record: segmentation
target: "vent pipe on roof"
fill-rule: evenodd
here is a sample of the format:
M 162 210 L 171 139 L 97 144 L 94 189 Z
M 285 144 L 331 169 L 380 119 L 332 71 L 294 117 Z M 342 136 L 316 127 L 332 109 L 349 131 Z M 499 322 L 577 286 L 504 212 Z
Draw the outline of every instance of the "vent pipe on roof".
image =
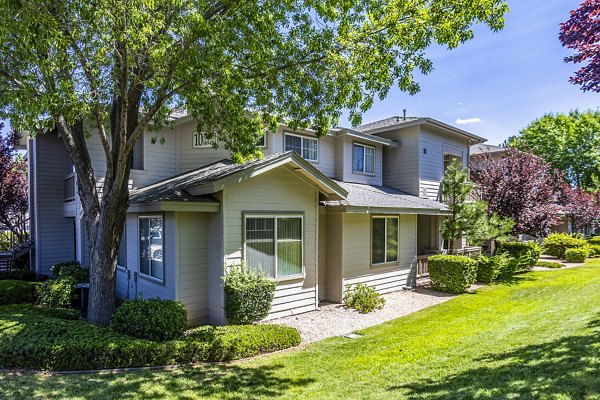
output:
M 403 120 L 406 120 L 406 111 L 408 110 L 404 109 L 403 110 Z

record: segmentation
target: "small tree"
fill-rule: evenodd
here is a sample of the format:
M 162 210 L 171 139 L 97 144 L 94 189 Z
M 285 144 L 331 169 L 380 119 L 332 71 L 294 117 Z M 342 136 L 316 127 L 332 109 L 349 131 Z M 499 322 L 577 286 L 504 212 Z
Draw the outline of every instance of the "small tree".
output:
M 27 229 L 25 226 L 25 219 L 27 215 L 28 202 L 27 191 L 27 174 L 26 163 L 22 156 L 18 154 L 15 149 L 15 145 L 19 137 L 16 133 L 11 131 L 7 136 L 0 136 L 0 234 L 5 235 L 5 228 L 11 234 L 15 236 L 13 239 L 20 243 L 26 239 L 27 233 Z M 0 123 L 0 130 L 4 124 Z
M 448 243 L 449 254 L 454 254 L 454 242 L 464 235 L 471 244 L 480 244 L 485 241 L 504 237 L 511 229 L 514 224 L 512 220 L 500 217 L 494 213 L 488 214 L 488 204 L 484 201 L 469 202 L 469 198 L 473 190 L 473 184 L 468 181 L 468 171 L 463 168 L 461 163 L 455 160 L 447 169 L 442 181 L 441 190 L 443 200 L 447 203 L 450 213 L 447 219 L 443 221 L 441 229 L 442 236 Z
M 488 154 L 483 155 L 471 165 L 473 179 L 478 185 L 478 192 L 483 200 L 488 202 L 489 211 L 497 213 L 500 217 L 507 217 L 516 221 L 512 231 L 513 235 L 526 234 L 536 237 L 544 237 L 548 235 L 550 228 L 558 222 L 560 183 L 564 181 L 558 174 L 551 172 L 551 166 L 541 158 L 529 153 L 520 151 L 516 149 L 509 149 L 505 157 L 495 160 Z

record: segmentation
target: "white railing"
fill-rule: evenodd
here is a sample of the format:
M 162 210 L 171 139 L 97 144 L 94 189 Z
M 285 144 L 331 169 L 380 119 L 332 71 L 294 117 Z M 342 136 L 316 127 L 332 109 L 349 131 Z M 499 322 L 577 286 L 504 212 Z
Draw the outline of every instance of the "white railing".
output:
M 429 255 L 422 255 L 417 257 L 416 278 L 419 279 L 429 276 L 428 269 L 428 261 Z

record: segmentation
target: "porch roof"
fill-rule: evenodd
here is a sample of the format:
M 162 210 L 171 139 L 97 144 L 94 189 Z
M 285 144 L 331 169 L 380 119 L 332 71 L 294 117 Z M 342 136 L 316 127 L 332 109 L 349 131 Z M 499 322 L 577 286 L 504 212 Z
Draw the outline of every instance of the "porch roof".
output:
M 448 214 L 448 208 L 445 204 L 435 201 L 418 197 L 388 186 L 378 186 L 363 184 L 343 182 L 337 181 L 337 183 L 347 191 L 348 195 L 346 199 L 331 201 L 322 201 L 321 204 L 330 207 L 342 207 L 347 212 L 372 213 L 413 214 L 440 215 L 444 215 Z
M 136 190 L 132 190 L 130 194 L 130 204 L 161 202 L 196 203 L 200 202 L 209 203 L 219 203 L 216 199 L 208 195 L 222 190 L 225 185 L 242 181 L 277 167 L 286 167 L 314 183 L 322 193 L 333 199 L 345 197 L 347 193 L 340 185 L 329 178 L 292 151 L 277 153 L 243 164 L 239 164 L 227 159 L 222 160 L 163 180 Z

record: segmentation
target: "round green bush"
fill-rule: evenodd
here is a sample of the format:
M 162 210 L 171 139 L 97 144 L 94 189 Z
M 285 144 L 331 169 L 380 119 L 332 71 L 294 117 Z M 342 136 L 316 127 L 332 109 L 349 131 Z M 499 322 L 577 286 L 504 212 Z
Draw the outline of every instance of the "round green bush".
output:
M 126 300 L 118 307 L 113 316 L 112 322 L 112 326 L 115 331 L 134 337 L 156 341 L 164 341 L 178 338 L 182 336 L 187 326 L 187 312 L 184 305 L 180 302 L 172 300 L 155 299 Z
M 567 249 L 565 253 L 565 258 L 567 262 L 576 262 L 574 263 L 584 262 L 587 257 L 588 257 L 589 253 L 588 249 L 584 247 L 579 247 L 581 248 L 575 248 Z
M 600 257 L 600 244 L 591 244 L 588 246 L 589 252 L 589 256 L 592 257 Z
M 377 309 L 382 309 L 385 304 L 385 299 L 373 288 L 361 283 L 353 285 L 347 285 L 343 300 L 345 306 L 347 307 L 356 309 L 359 313 L 363 314 L 368 313 Z
M 505 271 L 508 260 L 505 256 L 501 255 L 498 255 L 489 257 L 485 256 L 480 256 L 476 259 L 477 261 L 477 273 L 476 277 L 477 281 L 485 283 L 491 283 L 496 280 L 497 280 L 501 273 Z
M 67 277 L 73 279 L 77 283 L 89 283 L 89 269 L 81 266 L 81 264 L 77 261 L 70 261 L 55 264 L 50 268 L 57 280 L 59 280 Z
M 49 280 L 42 283 L 39 289 L 38 300 L 39 304 L 45 307 L 57 308 L 58 307 L 70 307 L 75 281 L 72 277 L 64 277 L 57 280 Z
M 32 282 L 37 280 L 37 276 L 35 272 L 27 269 L 20 269 L 17 270 L 0 271 L 0 280 L 20 280 Z
M 428 269 L 432 286 L 435 290 L 456 294 L 464 292 L 469 286 L 475 282 L 478 264 L 476 260 L 465 256 L 447 255 L 436 255 L 428 258 Z
M 34 303 L 35 285 L 27 281 L 15 280 L 2 280 L 0 283 L 0 305 L 20 304 Z
M 576 248 L 583 247 L 587 245 L 587 241 L 582 238 L 578 235 L 574 234 L 554 233 L 545 238 L 543 242 L 544 251 L 548 254 L 561 259 L 564 259 L 566 254 L 566 250 L 572 248 Z
M 273 280 L 261 275 L 256 271 L 243 266 L 238 266 L 231 269 L 224 278 L 225 306 L 225 311 L 228 322 L 235 325 L 244 324 L 250 324 L 266 317 L 270 309 L 274 296 L 276 286 L 276 282 Z
M 600 236 L 592 236 L 588 241 L 589 244 L 592 245 L 600 245 Z
M 505 254 L 512 259 L 511 264 L 509 268 L 513 273 L 526 271 L 536 264 L 541 254 L 542 249 L 536 242 L 506 242 L 501 244 L 497 249 L 495 254 Z
M 168 365 L 237 359 L 285 349 L 300 344 L 300 335 L 294 328 L 272 325 L 255 325 L 212 327 L 202 327 L 191 330 L 182 338 L 163 342 L 158 342 L 136 338 L 116 332 L 109 328 L 94 325 L 82 320 L 71 320 L 60 310 L 54 315 L 44 308 L 39 308 L 29 305 L 0 307 L 0 368 L 25 368 L 39 370 L 84 370 Z

